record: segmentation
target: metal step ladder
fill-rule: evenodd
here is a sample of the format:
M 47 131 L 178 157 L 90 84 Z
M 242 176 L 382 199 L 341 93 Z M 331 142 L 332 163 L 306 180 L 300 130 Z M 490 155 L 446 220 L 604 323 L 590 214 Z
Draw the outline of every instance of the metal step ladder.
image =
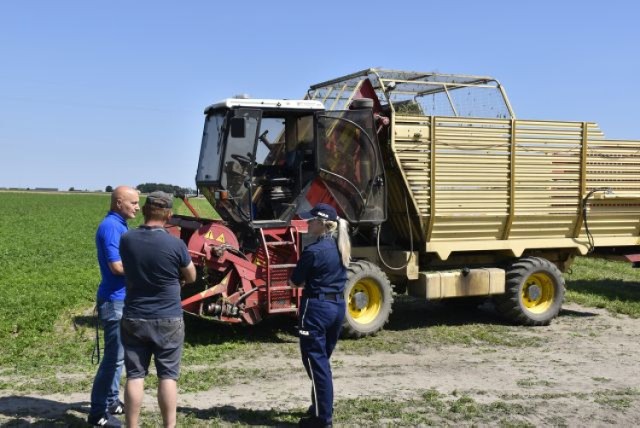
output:
M 293 227 L 288 227 L 285 233 L 280 236 L 283 240 L 268 241 L 264 229 L 260 229 L 260 236 L 265 249 L 266 269 L 267 312 L 271 314 L 278 313 L 289 313 L 297 311 L 297 304 L 298 302 L 296 290 L 288 285 L 284 286 L 280 285 L 274 286 L 272 282 L 276 272 L 281 273 L 286 272 L 288 280 L 290 270 L 294 268 L 299 258 L 298 242 L 297 242 Z M 269 248 L 285 247 L 287 246 L 291 247 L 294 258 L 294 262 L 273 264 L 270 257 Z M 280 291 L 293 291 L 292 296 L 292 301 L 295 301 L 295 305 L 288 307 L 273 307 L 272 303 L 272 293 Z M 273 238 L 273 235 L 268 236 Z

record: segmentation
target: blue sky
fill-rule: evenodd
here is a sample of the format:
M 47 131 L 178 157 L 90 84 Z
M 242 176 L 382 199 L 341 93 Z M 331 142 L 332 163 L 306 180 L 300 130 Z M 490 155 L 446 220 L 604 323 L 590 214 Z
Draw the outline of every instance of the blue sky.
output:
M 302 98 L 309 85 L 370 67 L 496 76 L 506 88 L 518 118 L 597 121 L 609 138 L 640 139 L 639 108 L 640 44 L 639 3 L 634 1 L 584 2 L 541 1 L 468 1 L 446 2 L 417 1 L 229 2 L 199 1 L 24 1 L 0 2 L 0 187 L 44 187 L 102 189 L 107 185 L 161 182 L 193 187 L 203 123 L 203 107 L 239 92 L 262 98 Z

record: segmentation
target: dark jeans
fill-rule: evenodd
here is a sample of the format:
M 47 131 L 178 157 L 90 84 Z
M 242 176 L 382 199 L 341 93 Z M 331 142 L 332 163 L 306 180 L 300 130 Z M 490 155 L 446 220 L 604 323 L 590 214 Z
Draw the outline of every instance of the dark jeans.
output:
M 333 389 L 332 374 L 329 360 L 336 345 L 339 337 L 346 310 L 344 300 L 333 301 L 314 298 L 303 298 L 301 303 L 299 327 L 301 355 L 303 363 L 308 375 L 312 382 L 312 404 L 310 409 L 319 420 L 326 424 L 332 423 L 333 401 Z
M 121 343 L 120 332 L 120 322 L 123 313 L 124 301 L 103 301 L 99 299 L 97 303 L 99 319 L 104 331 L 104 342 L 103 357 L 95 377 L 91 394 L 91 403 L 90 416 L 102 416 L 112 404 L 117 403 L 119 399 L 119 387 L 120 379 L 124 362 L 124 350 Z

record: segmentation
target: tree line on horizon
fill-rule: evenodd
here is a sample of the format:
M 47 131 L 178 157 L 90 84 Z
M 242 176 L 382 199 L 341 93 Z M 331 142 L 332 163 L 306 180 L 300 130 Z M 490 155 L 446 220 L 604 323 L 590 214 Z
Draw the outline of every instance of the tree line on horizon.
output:
M 161 183 L 143 183 L 136 186 L 136 190 L 137 190 L 141 193 L 150 193 L 156 191 L 162 191 L 170 194 L 177 195 L 186 195 L 195 194 L 197 190 L 193 189 L 169 184 Z M 113 187 L 109 185 L 105 187 L 105 192 L 113 192 Z

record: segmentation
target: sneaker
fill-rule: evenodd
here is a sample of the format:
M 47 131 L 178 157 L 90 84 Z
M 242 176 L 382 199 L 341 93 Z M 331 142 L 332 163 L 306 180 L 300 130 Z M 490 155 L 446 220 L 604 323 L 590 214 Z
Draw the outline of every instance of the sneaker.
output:
M 107 411 L 111 414 L 114 415 L 119 415 L 124 413 L 124 409 L 125 405 L 123 402 L 118 399 L 118 400 L 108 407 Z
M 87 420 L 90 425 L 99 427 L 112 428 L 121 427 L 122 425 L 120 421 L 108 412 L 103 415 L 98 417 L 89 415 Z

